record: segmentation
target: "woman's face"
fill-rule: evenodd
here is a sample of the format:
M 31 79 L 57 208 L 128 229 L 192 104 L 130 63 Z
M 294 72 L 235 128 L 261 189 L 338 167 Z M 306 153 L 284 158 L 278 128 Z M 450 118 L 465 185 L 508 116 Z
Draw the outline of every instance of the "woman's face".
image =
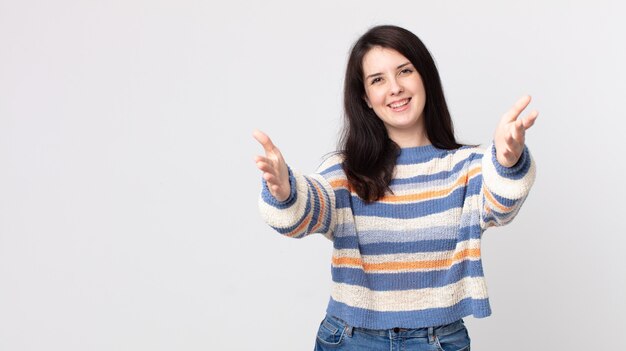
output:
M 364 82 L 366 95 L 364 98 L 368 105 L 384 123 L 391 139 L 397 142 L 398 139 L 404 140 L 418 136 L 425 136 L 423 112 L 426 98 L 423 84 L 420 75 L 408 59 L 395 50 L 381 47 L 374 47 L 365 54 L 363 61 Z

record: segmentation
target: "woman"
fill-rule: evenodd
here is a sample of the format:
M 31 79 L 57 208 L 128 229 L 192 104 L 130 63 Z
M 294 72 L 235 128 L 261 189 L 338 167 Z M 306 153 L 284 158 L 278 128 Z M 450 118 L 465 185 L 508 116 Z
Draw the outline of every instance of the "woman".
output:
M 315 350 L 386 350 L 390 349 L 447 350 L 470 350 L 470 340 L 462 318 L 469 315 L 480 318 L 491 314 L 481 262 L 480 245 L 482 234 L 489 226 L 507 224 L 517 214 L 534 181 L 535 165 L 524 143 L 525 130 L 532 126 L 538 114 L 535 110 L 523 118 L 519 117 L 530 101 L 530 96 L 522 97 L 502 118 L 496 129 L 493 142 L 484 150 L 477 147 L 460 145 L 455 139 L 452 123 L 434 61 L 423 43 L 411 32 L 395 26 L 379 26 L 368 30 L 353 46 L 347 67 L 344 90 L 345 125 L 338 152 L 324 161 L 315 174 L 306 176 L 290 169 L 268 136 L 257 130 L 253 136 L 264 146 L 265 156 L 256 156 L 256 164 L 263 174 L 263 188 L 259 203 L 261 213 L 268 224 L 286 236 L 301 238 L 312 233 L 321 233 L 334 242 L 334 250 L 331 267 L 333 282 L 327 313 L 318 330 Z

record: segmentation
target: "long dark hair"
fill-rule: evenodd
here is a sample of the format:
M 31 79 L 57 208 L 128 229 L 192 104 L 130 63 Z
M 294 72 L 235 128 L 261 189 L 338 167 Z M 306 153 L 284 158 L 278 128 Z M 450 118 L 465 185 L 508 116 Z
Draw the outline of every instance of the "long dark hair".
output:
M 344 85 L 344 106 L 345 118 L 343 130 L 339 142 L 339 153 L 344 157 L 343 166 L 350 185 L 363 200 L 369 203 L 381 199 L 389 188 L 400 147 L 390 139 L 384 124 L 372 109 L 368 107 L 364 99 L 365 93 L 363 74 L 363 58 L 372 47 L 381 47 L 395 50 L 407 58 L 420 74 L 425 89 L 426 99 L 424 110 L 424 120 L 427 136 L 433 146 L 442 149 L 458 149 L 461 145 L 455 139 L 452 120 L 446 103 L 440 78 L 433 59 L 428 50 L 419 38 L 408 30 L 396 26 L 384 25 L 374 27 L 369 30 L 356 41 L 352 48 L 347 66 Z

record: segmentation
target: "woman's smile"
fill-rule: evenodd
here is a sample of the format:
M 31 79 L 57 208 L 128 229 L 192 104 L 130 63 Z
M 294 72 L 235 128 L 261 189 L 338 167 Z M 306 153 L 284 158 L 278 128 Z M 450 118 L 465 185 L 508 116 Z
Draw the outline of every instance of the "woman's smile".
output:
M 405 98 L 407 99 L 398 100 L 393 102 L 387 105 L 395 112 L 400 112 L 404 111 L 409 108 L 409 103 L 411 99 L 412 98 Z
M 423 115 L 426 98 L 425 90 L 419 73 L 410 61 L 396 50 L 380 47 L 373 47 L 365 55 L 363 59 L 363 69 L 365 94 L 364 98 L 368 105 L 381 120 L 384 124 L 390 138 L 403 146 L 416 146 L 430 143 L 426 134 Z

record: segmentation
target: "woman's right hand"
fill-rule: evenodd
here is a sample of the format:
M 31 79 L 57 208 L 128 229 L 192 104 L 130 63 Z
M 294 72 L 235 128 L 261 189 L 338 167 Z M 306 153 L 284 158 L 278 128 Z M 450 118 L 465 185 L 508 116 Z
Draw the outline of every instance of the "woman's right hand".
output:
M 263 147 L 265 151 L 265 156 L 256 155 L 255 159 L 256 165 L 263 173 L 263 178 L 267 183 L 268 188 L 271 194 L 279 201 L 284 201 L 288 199 L 291 191 L 287 165 L 278 148 L 274 145 L 269 137 L 259 130 L 254 130 L 253 136 Z

